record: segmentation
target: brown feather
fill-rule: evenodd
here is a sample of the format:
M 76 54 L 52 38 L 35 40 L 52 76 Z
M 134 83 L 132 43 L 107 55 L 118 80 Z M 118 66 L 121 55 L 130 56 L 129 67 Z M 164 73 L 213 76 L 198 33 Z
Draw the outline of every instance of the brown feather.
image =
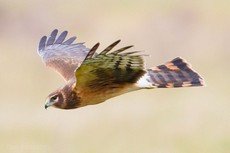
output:
M 106 54 L 107 53 L 115 47 L 121 40 L 117 40 L 117 41 L 110 45 L 99 54 Z
M 101 43 L 97 43 L 97 45 L 96 43 L 88 53 L 85 59 L 85 60 L 91 58 L 92 58 L 92 57 L 95 53 L 100 44 Z
M 182 87 L 199 86 L 203 86 L 204 84 L 204 82 L 201 76 L 193 70 L 189 64 L 184 60 L 178 57 L 171 61 L 166 63 L 167 64 L 157 66 L 157 67 L 150 69 L 147 70 L 150 77 L 150 82 L 155 86 L 159 88 L 163 88 Z

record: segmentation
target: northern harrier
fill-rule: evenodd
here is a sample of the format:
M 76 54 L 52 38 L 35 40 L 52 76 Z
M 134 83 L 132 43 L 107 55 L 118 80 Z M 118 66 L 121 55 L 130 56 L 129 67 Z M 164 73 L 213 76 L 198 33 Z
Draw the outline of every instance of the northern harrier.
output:
M 72 37 L 65 41 L 67 35 L 67 31 L 62 32 L 58 37 L 58 30 L 55 29 L 48 38 L 44 36 L 41 38 L 38 49 L 39 54 L 46 65 L 47 66 L 52 68 L 62 75 L 66 82 L 64 86 L 49 95 L 46 101 L 45 108 L 52 106 L 63 109 L 72 109 L 104 102 L 108 99 L 131 91 L 142 89 L 165 88 L 184 87 L 199 86 L 203 86 L 204 82 L 198 73 L 194 72 L 186 61 L 179 57 L 178 57 L 167 63 L 150 69 L 145 69 L 143 58 L 137 51 L 123 52 L 133 46 L 129 46 L 113 51 L 111 51 L 121 40 L 116 41 L 98 54 L 95 52 L 99 46 L 99 42 L 90 49 L 86 48 L 83 43 L 74 43 L 76 37 Z

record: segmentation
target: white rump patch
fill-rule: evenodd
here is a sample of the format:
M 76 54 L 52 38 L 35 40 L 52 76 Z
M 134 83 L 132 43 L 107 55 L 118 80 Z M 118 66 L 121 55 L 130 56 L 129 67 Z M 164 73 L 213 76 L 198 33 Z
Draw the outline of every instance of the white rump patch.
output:
M 151 79 L 147 72 L 146 71 L 145 75 L 144 75 L 137 81 L 136 85 L 141 88 L 154 88 L 153 84 L 151 83 Z

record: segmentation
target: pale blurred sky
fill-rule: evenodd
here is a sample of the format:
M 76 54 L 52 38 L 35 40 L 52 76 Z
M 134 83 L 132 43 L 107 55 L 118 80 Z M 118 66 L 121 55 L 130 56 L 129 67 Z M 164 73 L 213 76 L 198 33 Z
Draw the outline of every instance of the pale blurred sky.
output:
M 0 67 L 2 71 L 0 75 L 0 151 L 5 152 L 33 152 L 46 153 L 50 152 L 117 153 L 139 152 L 144 153 L 205 153 L 229 153 L 230 147 L 230 105 L 229 101 L 230 97 L 229 91 L 230 79 L 230 52 L 229 48 L 230 34 L 230 1 L 224 0 L 210 0 L 190 1 L 170 0 L 166 1 L 154 0 L 124 0 L 116 1 L 100 0 L 96 1 L 90 0 L 85 1 L 75 0 L 59 0 L 55 1 L 39 0 L 4 1 L 0 0 Z M 54 109 L 44 110 L 44 101 L 47 95 L 64 83 L 61 77 L 51 70 L 44 66 L 36 52 L 39 39 L 44 35 L 48 35 L 55 27 L 61 31 L 69 30 L 69 36 L 77 35 L 77 42 L 85 42 L 89 48 L 98 42 L 102 43 L 100 49 L 102 49 L 119 38 L 123 41 L 119 46 L 135 44 L 134 50 L 142 50 L 152 56 L 146 58 L 146 66 L 150 67 L 161 64 L 178 56 L 185 58 L 205 78 L 207 86 L 202 88 L 166 89 L 137 91 L 114 98 L 102 104 L 69 111 L 65 111 Z

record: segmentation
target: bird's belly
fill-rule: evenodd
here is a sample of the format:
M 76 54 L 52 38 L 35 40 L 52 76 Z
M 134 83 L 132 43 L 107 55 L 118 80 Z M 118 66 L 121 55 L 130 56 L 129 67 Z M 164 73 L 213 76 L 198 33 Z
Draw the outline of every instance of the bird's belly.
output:
M 92 105 L 104 102 L 105 101 L 108 99 L 115 97 L 120 95 L 131 91 L 138 90 L 138 88 L 136 86 L 132 85 L 126 85 L 121 87 L 115 88 L 106 88 L 98 90 L 93 91 L 89 93 L 85 96 L 82 97 L 86 97 L 84 99 L 84 104 L 87 105 Z

